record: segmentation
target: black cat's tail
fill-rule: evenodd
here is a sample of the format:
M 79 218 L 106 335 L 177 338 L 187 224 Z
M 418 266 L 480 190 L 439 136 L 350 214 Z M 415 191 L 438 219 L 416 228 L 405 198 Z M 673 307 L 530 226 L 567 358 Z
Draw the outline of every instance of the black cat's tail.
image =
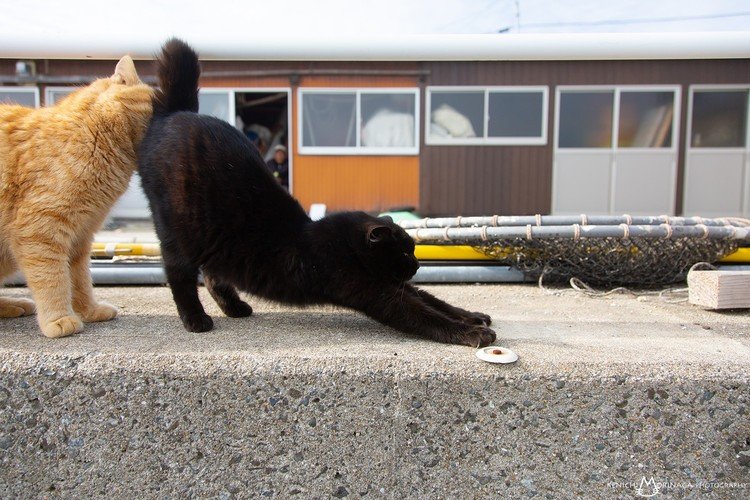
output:
M 160 54 L 157 59 L 157 77 L 159 88 L 156 92 L 154 100 L 154 114 L 167 114 L 179 111 L 187 111 L 198 112 L 198 82 L 201 71 L 197 53 L 185 42 L 176 38 L 171 38 L 163 46 Z

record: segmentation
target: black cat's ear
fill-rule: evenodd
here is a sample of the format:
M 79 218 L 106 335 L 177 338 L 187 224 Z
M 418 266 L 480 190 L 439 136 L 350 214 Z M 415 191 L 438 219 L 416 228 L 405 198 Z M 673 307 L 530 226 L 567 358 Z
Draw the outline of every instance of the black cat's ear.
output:
M 368 243 L 371 245 L 379 243 L 390 238 L 392 234 L 391 228 L 382 225 L 378 225 L 370 228 L 367 234 Z
M 393 219 L 391 216 L 387 215 L 382 215 L 377 218 L 386 222 L 390 222 L 393 223 Z

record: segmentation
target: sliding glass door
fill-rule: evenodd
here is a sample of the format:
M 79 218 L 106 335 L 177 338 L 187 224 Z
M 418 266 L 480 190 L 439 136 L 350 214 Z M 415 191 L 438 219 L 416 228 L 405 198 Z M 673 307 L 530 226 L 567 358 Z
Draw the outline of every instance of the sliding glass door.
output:
M 750 175 L 748 141 L 748 87 L 721 87 L 693 86 L 690 90 L 689 128 L 686 161 L 684 207 L 685 215 L 716 216 L 750 216 Z
M 618 213 L 641 214 L 670 214 L 674 212 L 676 184 L 677 146 L 677 121 L 679 101 L 679 88 L 675 86 L 665 87 L 559 87 L 557 93 L 552 212 L 559 214 L 603 214 Z

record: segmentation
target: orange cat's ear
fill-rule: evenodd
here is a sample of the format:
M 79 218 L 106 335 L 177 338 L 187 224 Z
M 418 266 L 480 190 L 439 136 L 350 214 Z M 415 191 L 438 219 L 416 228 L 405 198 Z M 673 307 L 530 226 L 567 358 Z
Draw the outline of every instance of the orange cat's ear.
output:
M 120 59 L 115 69 L 115 72 L 111 78 L 116 82 L 128 85 L 135 85 L 141 83 L 139 78 L 133 61 L 131 57 L 126 55 Z

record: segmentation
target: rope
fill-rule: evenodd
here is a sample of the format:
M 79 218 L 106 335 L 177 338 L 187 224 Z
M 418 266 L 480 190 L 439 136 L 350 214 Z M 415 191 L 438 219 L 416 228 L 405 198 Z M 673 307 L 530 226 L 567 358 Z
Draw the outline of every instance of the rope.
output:
M 605 291 L 597 291 L 578 278 L 572 277 L 569 282 L 571 288 L 576 291 L 590 296 L 599 297 L 604 297 L 618 293 L 628 293 L 637 296 L 638 294 L 625 287 L 618 287 Z
M 687 301 L 688 287 L 683 287 L 678 288 L 670 287 L 656 291 L 635 291 L 626 287 L 617 287 L 607 290 L 597 290 L 590 286 L 581 279 L 574 277 L 569 280 L 570 289 L 554 289 L 544 285 L 543 280 L 547 272 L 546 268 L 539 277 L 537 281 L 538 288 L 548 295 L 560 295 L 569 292 L 587 296 L 593 298 L 603 298 L 617 294 L 628 294 L 636 298 L 654 296 L 663 302 L 673 304 L 682 303 Z
M 635 291 L 629 288 L 623 286 L 612 288 L 608 290 L 597 290 L 590 286 L 578 277 L 572 277 L 569 281 L 570 290 L 562 290 L 556 292 L 549 288 L 544 286 L 543 281 L 544 276 L 550 271 L 549 267 L 545 267 L 538 280 L 538 287 L 543 290 L 548 294 L 554 294 L 569 291 L 574 292 L 595 298 L 602 298 L 617 294 L 628 294 L 637 298 L 651 296 L 655 296 L 664 302 L 673 304 L 687 302 L 688 300 L 687 294 L 689 290 L 687 287 L 678 287 L 680 288 L 669 287 L 665 289 L 656 291 Z M 688 273 L 688 275 L 695 270 L 707 269 L 708 270 L 717 270 L 717 267 L 707 262 L 699 262 L 692 265 Z M 670 297 L 667 295 L 685 295 L 682 297 Z

